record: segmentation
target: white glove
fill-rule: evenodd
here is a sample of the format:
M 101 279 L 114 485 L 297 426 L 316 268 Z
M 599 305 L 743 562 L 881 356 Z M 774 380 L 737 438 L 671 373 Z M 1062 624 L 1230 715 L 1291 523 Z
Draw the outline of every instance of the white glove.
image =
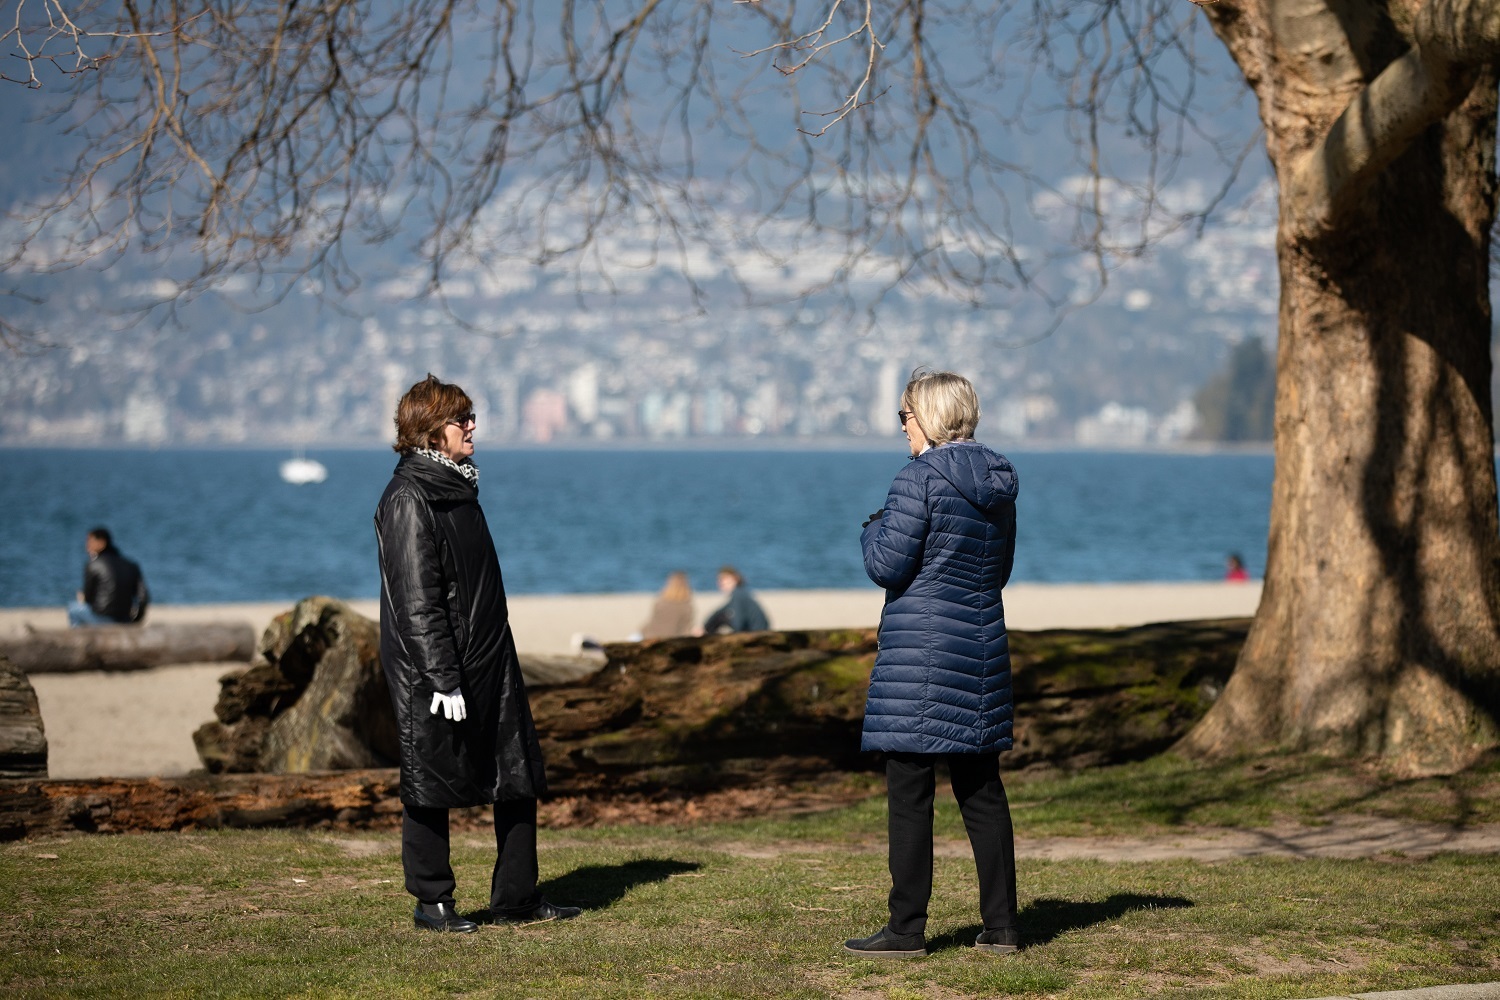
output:
M 436 715 L 441 708 L 445 718 L 454 721 L 463 721 L 466 717 L 466 708 L 464 698 L 459 687 L 447 693 L 434 693 L 430 709 L 431 714 Z

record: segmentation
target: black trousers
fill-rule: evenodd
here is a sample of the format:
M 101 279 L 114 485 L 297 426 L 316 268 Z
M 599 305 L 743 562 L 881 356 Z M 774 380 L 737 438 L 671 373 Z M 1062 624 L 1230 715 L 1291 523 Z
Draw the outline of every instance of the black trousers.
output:
M 936 764 L 946 762 L 975 858 L 983 923 L 986 930 L 1013 930 L 1016 926 L 1016 886 L 1014 838 L 1008 803 L 999 774 L 998 754 L 891 754 L 887 756 L 889 863 L 892 885 L 889 901 L 891 931 L 898 934 L 924 933 L 933 880 L 933 806 Z
M 536 840 L 536 799 L 497 801 L 493 807 L 497 855 L 490 892 L 490 909 L 503 915 L 521 915 L 539 903 Z M 445 808 L 406 805 L 404 810 L 402 834 L 402 858 L 406 888 L 420 903 L 453 903 L 456 883 L 450 860 L 449 811 Z

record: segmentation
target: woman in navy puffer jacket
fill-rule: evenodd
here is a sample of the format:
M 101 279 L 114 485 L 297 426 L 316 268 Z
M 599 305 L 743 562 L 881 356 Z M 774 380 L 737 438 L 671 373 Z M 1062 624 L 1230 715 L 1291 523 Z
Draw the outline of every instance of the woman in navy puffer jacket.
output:
M 974 946 L 989 953 L 1015 952 L 1018 942 L 1013 834 L 1008 805 L 999 775 L 998 753 L 1011 748 L 1013 704 L 1008 646 L 1001 592 L 1013 565 L 1018 479 L 1008 459 L 971 439 L 981 411 L 971 383 L 955 373 L 918 371 L 906 386 L 899 415 L 914 458 L 893 481 L 885 507 L 870 518 L 861 537 L 866 572 L 887 592 L 864 721 L 862 749 L 885 752 L 889 810 L 890 922 L 874 935 L 845 942 L 847 951 L 868 956 L 907 957 L 925 953 L 925 928 L 932 881 L 932 823 L 936 765 L 946 763 L 975 855 L 984 928 Z

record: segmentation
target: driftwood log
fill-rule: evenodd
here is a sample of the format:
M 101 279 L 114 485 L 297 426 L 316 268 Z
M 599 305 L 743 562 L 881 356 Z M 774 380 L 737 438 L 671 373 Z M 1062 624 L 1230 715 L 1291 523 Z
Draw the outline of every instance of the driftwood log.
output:
M 32 629 L 22 636 L 0 638 L 0 654 L 27 673 L 92 671 L 128 671 L 185 663 L 249 662 L 255 647 L 254 629 L 244 623 L 178 623 L 145 625 L 111 625 L 72 629 Z
M 553 793 L 582 800 L 774 786 L 877 766 L 873 755 L 858 753 L 858 737 L 874 644 L 873 630 L 756 634 L 609 645 L 607 666 L 581 681 L 532 691 L 533 711 L 542 735 Z M 1147 757 L 1170 746 L 1205 712 L 1227 680 L 1249 624 L 1249 619 L 1153 625 L 1129 629 L 1011 633 L 1017 706 L 1016 749 L 1003 762 L 1007 771 L 1038 766 L 1080 768 Z M 394 768 L 299 775 L 205 775 L 175 780 L 0 781 L 0 838 L 48 834 L 77 829 L 105 831 L 269 824 L 357 826 L 385 823 L 399 813 Z
M 0 655 L 0 778 L 45 778 L 47 774 L 47 740 L 36 694 L 25 673 L 4 657 Z
M 0 780 L 0 840 L 70 832 L 121 832 L 278 826 L 295 827 L 326 825 L 364 827 L 387 824 L 402 814 L 395 768 L 302 775 L 192 775 L 180 778 Z
M 553 785 L 567 795 L 648 791 L 664 787 L 702 790 L 776 783 L 875 766 L 874 756 L 859 751 L 865 697 L 876 651 L 874 630 L 760 633 L 607 646 L 608 666 L 586 680 L 533 693 L 532 704 Z M 1004 761 L 1007 771 L 1036 766 L 1076 768 L 1141 759 L 1170 747 L 1204 713 L 1226 683 L 1249 625 L 1249 619 L 1164 624 L 1117 630 L 1060 630 L 1010 634 L 1017 708 L 1016 746 Z
M 391 766 L 398 758 L 395 718 L 379 659 L 379 625 L 336 599 L 320 596 L 307 598 L 271 621 L 257 645 L 251 665 L 221 677 L 221 694 L 215 706 L 216 720 L 204 724 L 193 735 L 199 756 L 210 773 L 294 773 Z M 599 669 L 604 657 L 525 656 L 520 660 L 528 685 L 535 687 L 572 680 Z
M 394 763 L 398 753 L 395 723 L 378 658 L 378 626 L 337 599 L 311 596 L 272 620 L 259 641 L 251 665 L 224 675 L 213 721 L 203 725 L 193 735 L 198 754 L 210 772 L 302 773 L 323 770 L 386 767 Z

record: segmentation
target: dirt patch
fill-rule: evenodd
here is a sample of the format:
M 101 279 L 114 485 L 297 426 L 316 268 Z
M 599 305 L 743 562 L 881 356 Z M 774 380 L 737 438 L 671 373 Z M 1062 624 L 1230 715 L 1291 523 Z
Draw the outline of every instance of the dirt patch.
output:
M 1148 838 L 1126 837 L 1085 837 L 1017 838 L 1017 856 L 1053 860 L 1092 859 L 1112 862 L 1155 861 L 1188 858 L 1209 862 L 1255 857 L 1337 858 L 1362 858 L 1381 857 L 1421 859 L 1443 852 L 1478 854 L 1500 854 L 1500 824 L 1461 829 L 1439 824 L 1419 823 L 1383 818 L 1343 816 L 1315 827 L 1280 822 L 1268 828 L 1228 828 L 1194 829 Z
M 1211 862 L 1258 857 L 1423 859 L 1439 853 L 1500 854 L 1500 825 L 1487 825 L 1468 829 L 1367 817 L 1336 817 L 1324 826 L 1280 824 L 1267 828 L 1196 828 L 1153 837 L 1016 837 L 1016 853 L 1019 858 L 1051 860 L 1097 860 L 1115 863 L 1188 859 Z M 826 845 L 799 841 L 729 842 L 715 845 L 715 849 L 735 856 L 764 859 L 829 852 L 884 853 L 884 838 L 875 837 Z M 941 837 L 934 840 L 935 856 L 967 858 L 973 855 L 967 839 Z
M 881 791 L 868 780 L 855 776 L 845 780 L 810 786 L 793 785 L 725 789 L 690 795 L 677 794 L 563 797 L 539 804 L 539 824 L 546 828 L 591 827 L 601 825 L 679 825 L 722 822 L 770 816 L 791 816 L 834 809 L 855 803 Z
M 354 858 L 360 858 L 399 853 L 400 843 L 388 838 L 379 840 L 352 838 L 330 837 L 327 842 L 338 848 L 348 856 Z

